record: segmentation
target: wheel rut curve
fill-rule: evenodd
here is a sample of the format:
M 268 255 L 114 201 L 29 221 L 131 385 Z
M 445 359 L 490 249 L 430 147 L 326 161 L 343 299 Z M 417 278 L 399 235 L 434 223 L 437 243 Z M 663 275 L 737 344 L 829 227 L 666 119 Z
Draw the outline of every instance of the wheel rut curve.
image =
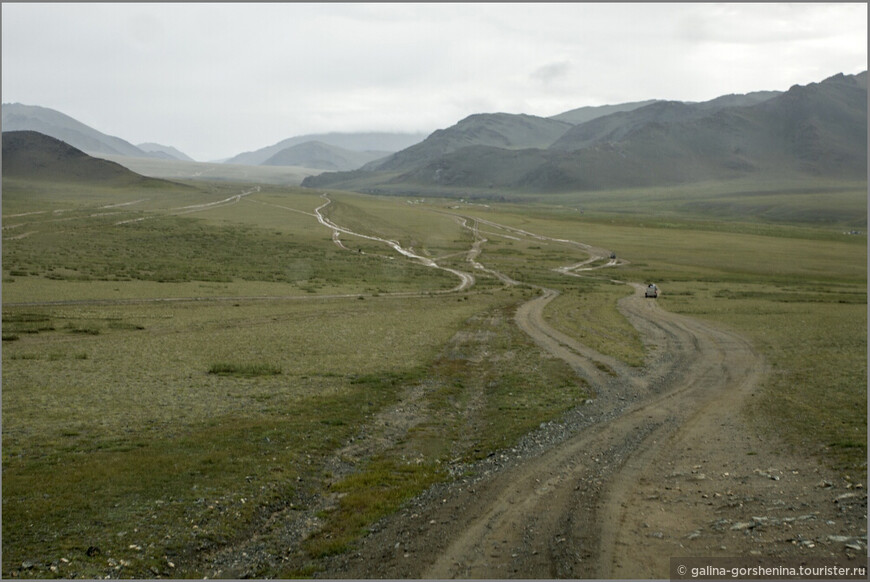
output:
M 544 350 L 566 362 L 598 392 L 593 404 L 581 407 L 586 419 L 572 436 L 541 452 L 518 460 L 473 485 L 447 487 L 444 498 L 431 503 L 412 518 L 427 519 L 430 526 L 416 529 L 417 542 L 405 542 L 406 554 L 391 552 L 386 540 L 409 535 L 411 523 L 404 517 L 361 543 L 357 553 L 331 568 L 328 576 L 447 578 L 578 578 L 626 576 L 658 566 L 658 578 L 665 574 L 649 555 L 625 569 L 620 562 L 621 550 L 639 535 L 628 526 L 626 517 L 634 510 L 640 480 L 658 479 L 657 466 L 669 453 L 670 442 L 691 439 L 704 430 L 710 413 L 726 409 L 734 413 L 765 372 L 764 360 L 748 341 L 738 335 L 699 320 L 666 312 L 653 300 L 644 298 L 644 286 L 630 283 L 635 293 L 619 301 L 620 310 L 640 332 L 651 354 L 643 368 L 635 369 L 584 345 L 549 326 L 542 315 L 548 303 L 558 296 L 558 291 L 537 287 L 542 293 L 517 308 L 514 322 Z M 576 277 L 578 268 L 608 257 L 609 251 L 575 243 L 590 255 L 590 259 L 559 271 Z M 526 237 L 531 233 L 481 220 L 470 226 L 477 236 L 479 222 Z
M 654 373 L 605 379 L 588 360 L 601 361 L 601 354 L 567 345 L 539 317 L 543 305 L 555 296 L 546 294 L 526 304 L 517 311 L 518 324 L 543 347 L 591 378 L 610 409 L 611 419 L 593 424 L 562 444 L 499 475 L 488 500 L 479 500 L 475 517 L 469 519 L 462 532 L 421 574 L 423 578 L 610 577 L 618 548 L 629 534 L 623 530 L 624 516 L 631 511 L 629 499 L 638 479 L 654 470 L 654 464 L 677 434 L 703 429 L 704 413 L 712 407 L 739 404 L 741 394 L 755 385 L 764 366 L 759 355 L 740 337 L 688 318 L 670 314 L 642 297 L 642 287 L 638 286 L 635 294 L 621 305 L 628 315 L 660 330 L 658 351 L 665 356 L 649 366 Z M 617 394 L 634 401 L 620 411 Z

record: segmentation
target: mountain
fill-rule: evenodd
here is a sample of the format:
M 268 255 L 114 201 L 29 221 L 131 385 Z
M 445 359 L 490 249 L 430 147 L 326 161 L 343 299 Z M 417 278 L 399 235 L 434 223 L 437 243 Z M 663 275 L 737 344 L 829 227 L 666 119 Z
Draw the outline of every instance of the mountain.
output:
M 289 138 L 270 146 L 251 152 L 242 153 L 225 160 L 225 164 L 260 165 L 287 148 L 308 142 L 320 142 L 327 145 L 358 152 L 383 152 L 392 153 L 411 146 L 423 140 L 427 134 L 417 133 L 362 132 L 358 133 L 333 133 L 304 135 Z
M 52 181 L 103 184 L 115 186 L 156 182 L 162 181 L 144 177 L 131 171 L 116 163 L 92 157 L 62 141 L 35 131 L 2 131 L 2 178 L 22 178 Z
M 867 96 L 866 71 L 858 75 L 838 75 L 804 86 L 794 86 L 784 93 L 765 92 L 743 96 L 725 96 L 703 104 L 659 101 L 627 111 L 617 112 L 570 127 L 549 146 L 511 149 L 495 141 L 443 151 L 418 152 L 426 142 L 395 154 L 385 162 L 370 165 L 352 174 L 328 173 L 305 179 L 303 186 L 341 188 L 388 192 L 448 191 L 463 188 L 486 189 L 495 188 L 524 192 L 557 192 L 657 186 L 736 178 L 749 175 L 771 177 L 810 175 L 858 179 L 867 178 Z M 403 160 L 403 164 L 388 164 L 390 160 Z
M 572 126 L 568 122 L 522 114 L 493 113 L 495 114 L 474 114 L 448 128 L 436 131 L 420 143 L 394 154 L 383 160 L 367 165 L 362 169 L 393 172 L 412 170 L 468 146 L 490 146 L 507 149 L 547 148 Z
M 140 157 L 151 157 L 151 155 L 122 139 L 102 133 L 64 114 L 49 108 L 25 105 L 18 103 L 2 104 L 2 131 L 32 130 L 61 140 L 85 152 Z
M 160 157 L 164 159 L 186 161 L 194 161 L 194 160 L 174 147 L 149 142 L 149 143 L 136 144 L 139 149 L 156 157 Z
M 720 97 L 710 101 L 697 103 L 673 101 L 657 101 L 645 106 L 596 118 L 571 128 L 551 145 L 552 149 L 572 151 L 582 149 L 599 142 L 615 142 L 623 139 L 630 134 L 651 123 L 664 123 L 687 122 L 702 118 L 729 107 L 739 107 L 757 104 L 776 96 L 777 92 L 760 92 L 747 95 L 731 95 Z
M 349 150 L 317 141 L 309 141 L 283 149 L 265 161 L 260 165 L 269 166 L 299 166 L 308 168 L 335 171 L 343 171 L 356 169 L 371 161 L 387 156 L 390 152 L 360 152 Z
M 581 124 L 606 115 L 610 115 L 614 113 L 630 111 L 655 103 L 658 100 L 646 100 L 646 101 L 626 103 L 614 105 L 596 106 L 588 106 L 575 109 L 549 117 L 554 120 L 563 121 L 575 125 Z

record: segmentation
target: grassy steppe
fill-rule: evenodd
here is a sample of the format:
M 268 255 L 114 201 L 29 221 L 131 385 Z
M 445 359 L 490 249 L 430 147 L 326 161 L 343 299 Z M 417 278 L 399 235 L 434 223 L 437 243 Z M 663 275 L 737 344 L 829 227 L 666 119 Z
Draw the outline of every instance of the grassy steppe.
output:
M 294 565 L 255 572 L 258 576 L 309 575 L 317 571 L 317 558 L 341 551 L 372 522 L 447 473 L 449 463 L 483 458 L 592 395 L 567 366 L 542 352 L 512 324 L 514 308 L 536 292 L 528 286 L 505 288 L 494 277 L 476 270 L 477 284 L 467 293 L 441 294 L 458 283 L 454 275 L 407 261 L 381 243 L 344 234 L 342 251 L 312 214 L 325 201 L 318 192 L 265 186 L 233 202 L 223 202 L 251 187 L 229 184 L 182 184 L 162 190 L 68 188 L 57 184 L 3 181 L 3 576 L 202 576 L 200 557 L 257 531 L 270 554 L 289 558 Z M 551 270 L 584 259 L 583 253 L 568 243 L 515 236 L 481 224 L 485 244 L 478 261 L 523 282 L 562 290 L 546 315 L 551 323 L 598 350 L 637 366 L 643 362 L 643 343 L 615 306 L 629 289 L 609 279 L 659 282 L 665 308 L 726 324 L 751 338 L 773 366 L 760 397 L 763 405 L 747 411 L 761 431 L 861 479 L 866 478 L 866 237 L 842 234 L 859 219 L 853 188 L 846 218 L 834 224 L 788 221 L 787 215 L 741 220 L 736 212 L 710 218 L 710 207 L 691 207 L 691 191 L 677 214 L 642 191 L 632 195 L 644 214 L 631 212 L 632 193 L 614 193 L 613 209 L 597 194 L 591 211 L 541 204 L 488 206 L 332 193 L 327 215 L 340 225 L 400 243 L 453 268 L 472 271 L 465 257 L 474 235 L 450 214 L 476 216 L 558 239 L 581 241 L 612 249 L 630 264 L 583 278 L 567 277 Z M 313 517 L 323 528 L 288 553 L 285 535 L 264 525 L 278 509 Z M 779 204 L 826 209 L 824 197 L 771 192 Z M 696 199 L 724 201 L 739 196 L 708 187 Z M 364 455 L 343 448 L 352 441 L 381 443 Z M 25 303 L 72 300 L 100 303 L 21 305 Z M 315 493 L 331 500 L 324 508 L 313 503 Z
M 820 215 L 831 214 L 826 196 L 811 197 L 802 191 L 790 198 L 784 192 L 775 192 L 783 205 L 775 222 L 759 220 L 741 221 L 732 213 L 722 222 L 701 214 L 679 219 L 660 202 L 649 202 L 651 213 L 636 215 L 627 212 L 582 214 L 554 207 L 525 207 L 502 221 L 515 227 L 544 234 L 594 242 L 631 261 L 617 271 L 603 271 L 598 277 L 657 283 L 663 292 L 659 300 L 666 309 L 724 324 L 751 338 L 773 366 L 763 388 L 763 398 L 747 411 L 760 430 L 810 456 L 820 458 L 854 477 L 866 480 L 867 354 L 867 234 L 848 234 L 856 224 L 866 223 L 866 193 L 851 190 L 846 224 L 788 223 L 782 219 L 793 207 L 813 205 Z M 597 348 L 634 365 L 642 358 L 636 337 L 607 308 L 597 309 L 607 288 L 603 282 L 592 293 L 566 293 L 555 301 L 547 316 L 551 324 Z M 611 290 L 607 306 L 627 291 Z M 585 322 L 600 321 L 598 330 L 583 329 Z M 468 212 L 483 217 L 487 214 L 470 208 Z

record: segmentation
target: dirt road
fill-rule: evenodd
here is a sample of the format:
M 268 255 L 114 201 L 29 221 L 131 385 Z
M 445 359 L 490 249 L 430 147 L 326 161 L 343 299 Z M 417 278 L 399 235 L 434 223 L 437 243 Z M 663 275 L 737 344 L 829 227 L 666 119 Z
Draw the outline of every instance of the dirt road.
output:
M 550 290 L 518 309 L 515 322 L 546 350 L 568 362 L 596 388 L 598 397 L 541 438 L 528 439 L 537 445 L 518 446 L 482 472 L 482 477 L 464 479 L 435 489 L 375 529 L 352 555 L 335 558 L 323 577 L 384 578 L 668 578 L 670 556 L 866 557 L 866 497 L 859 485 L 833 476 L 807 459 L 791 457 L 746 426 L 740 411 L 767 369 L 762 357 L 739 335 L 694 319 L 665 312 L 655 301 L 643 298 L 643 286 L 635 285 L 635 294 L 621 301 L 620 309 L 641 332 L 651 353 L 643 369 L 631 369 L 580 344 L 547 326 L 542 317 L 543 309 L 557 294 Z
M 514 320 L 541 348 L 568 363 L 595 390 L 596 398 L 574 409 L 562 421 L 546 423 L 516 446 L 456 472 L 467 475 L 432 488 L 395 514 L 374 525 L 353 551 L 327 559 L 319 578 L 669 578 L 670 556 L 848 558 L 866 557 L 866 497 L 862 485 L 835 475 L 806 458 L 791 456 L 775 442 L 759 438 L 757 427 L 746 426 L 742 412 L 766 372 L 766 363 L 750 343 L 736 333 L 661 309 L 656 300 L 643 298 L 644 286 L 633 284 L 636 293 L 620 301 L 620 310 L 639 331 L 647 347 L 647 362 L 638 369 L 595 351 L 550 327 L 543 318 L 544 309 L 559 293 L 548 289 L 518 308 Z M 483 238 L 480 223 L 512 236 L 557 240 L 482 220 L 459 217 L 475 241 L 466 259 L 474 269 L 491 273 L 508 286 L 519 283 L 478 263 Z M 591 258 L 560 271 L 574 276 L 578 270 L 616 266 L 607 250 L 574 243 Z M 236 548 L 230 550 L 235 572 L 247 572 Z M 398 404 L 396 410 L 414 409 L 411 401 Z M 402 426 L 403 419 L 390 417 L 390 425 Z
M 867 558 L 866 495 L 863 485 L 833 473 L 804 456 L 792 454 L 773 440 L 760 438 L 758 428 L 748 426 L 741 412 L 751 401 L 767 369 L 764 360 L 746 339 L 719 326 L 664 311 L 655 300 L 643 298 L 643 286 L 634 284 L 635 294 L 620 301 L 619 308 L 640 333 L 649 353 L 643 367 L 633 368 L 595 351 L 550 327 L 543 318 L 544 309 L 559 293 L 548 289 L 518 308 L 514 320 L 543 350 L 567 362 L 593 389 L 597 397 L 577 407 L 558 422 L 547 423 L 516 446 L 457 473 L 466 475 L 431 489 L 373 527 L 351 552 L 328 559 L 319 578 L 669 578 L 669 558 L 679 556 L 734 556 Z M 247 574 L 255 561 L 271 562 L 279 557 L 263 554 L 256 536 L 211 558 L 210 575 Z M 548 238 L 478 219 L 460 218 L 475 238 L 467 259 L 474 269 L 491 273 L 508 286 L 518 283 L 478 262 L 484 238 L 480 223 L 501 232 L 500 236 Z M 569 241 L 558 241 L 576 245 L 591 257 L 560 271 L 567 275 L 586 269 L 616 266 L 608 251 Z M 438 268 L 444 267 L 389 240 L 368 237 L 388 245 L 407 258 Z M 339 226 L 319 213 L 327 204 L 315 210 L 316 218 L 337 235 L 364 236 Z M 472 275 L 446 268 L 461 279 L 454 291 L 468 289 L 475 282 Z M 295 543 L 316 524 L 289 536 Z M 281 512 L 269 522 L 281 525 L 287 521 Z

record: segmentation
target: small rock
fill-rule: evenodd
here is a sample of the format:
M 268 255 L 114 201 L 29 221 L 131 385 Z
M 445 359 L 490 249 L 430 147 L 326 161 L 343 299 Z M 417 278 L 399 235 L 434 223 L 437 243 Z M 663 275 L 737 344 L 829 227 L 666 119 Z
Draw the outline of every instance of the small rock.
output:
M 777 480 L 777 482 L 780 478 L 780 477 L 771 473 L 772 470 L 768 469 L 768 471 L 762 471 L 759 469 L 755 469 L 754 472 L 755 473 L 761 476 L 768 478 L 772 480 Z
M 733 530 L 740 531 L 753 528 L 756 525 L 755 522 L 738 522 L 732 525 L 730 529 Z
M 864 549 L 860 544 L 856 543 L 852 542 L 854 543 L 849 543 L 845 544 L 846 548 L 858 551 L 862 551 Z

